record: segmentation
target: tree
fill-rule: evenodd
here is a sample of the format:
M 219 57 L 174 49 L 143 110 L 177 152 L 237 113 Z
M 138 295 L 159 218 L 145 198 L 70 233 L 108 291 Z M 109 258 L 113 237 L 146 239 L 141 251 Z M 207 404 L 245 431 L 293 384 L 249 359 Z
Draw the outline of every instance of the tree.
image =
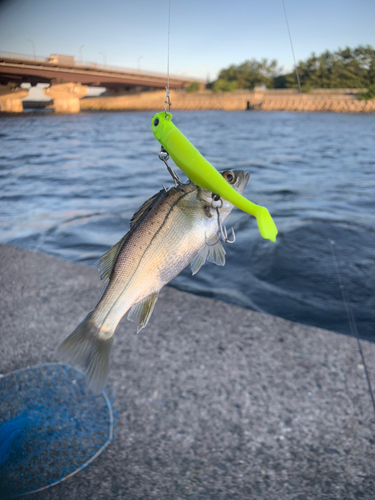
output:
M 375 84 L 375 49 L 369 45 L 360 47 L 340 49 L 334 52 L 326 51 L 319 55 L 313 54 L 305 61 L 300 61 L 297 67 L 302 89 L 306 91 L 316 88 L 363 88 L 372 89 Z M 298 85 L 295 72 L 282 74 L 276 60 L 263 59 L 259 61 L 252 59 L 237 65 L 233 64 L 220 71 L 218 79 L 206 87 L 216 91 L 229 91 L 237 89 L 247 89 L 251 90 L 258 85 L 265 85 L 269 88 L 298 88 Z M 367 94 L 361 98 L 371 98 L 373 90 Z
M 353 49 L 348 47 L 344 49 L 340 49 L 335 52 L 326 51 L 322 54 L 318 56 L 314 53 L 304 62 L 299 62 L 297 68 L 300 79 L 301 86 L 313 88 L 367 88 L 375 83 L 375 50 L 369 45 L 367 46 L 359 46 Z M 286 86 L 290 88 L 297 87 L 296 78 L 290 75 L 287 78 Z
M 252 89 L 256 86 L 265 84 L 268 87 L 274 87 L 274 79 L 280 71 L 275 60 L 269 61 L 265 58 L 260 61 L 253 59 L 252 60 L 248 60 L 238 65 L 232 65 L 220 71 L 218 79 L 212 83 L 211 88 L 215 91 L 221 90 L 226 91 L 238 89 Z
M 186 88 L 186 92 L 190 93 L 193 92 L 198 92 L 200 90 L 200 86 L 198 82 L 193 82 Z

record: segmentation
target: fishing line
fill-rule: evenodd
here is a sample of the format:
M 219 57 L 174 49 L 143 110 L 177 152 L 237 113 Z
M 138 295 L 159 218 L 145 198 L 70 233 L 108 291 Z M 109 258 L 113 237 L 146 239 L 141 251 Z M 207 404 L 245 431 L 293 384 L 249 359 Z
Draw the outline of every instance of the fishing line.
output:
M 167 60 L 167 82 L 166 93 L 165 108 L 165 112 L 167 112 L 167 104 L 168 106 L 168 112 L 170 112 L 170 108 L 172 104 L 170 101 L 169 80 L 169 74 L 170 54 L 170 18 L 171 4 L 171 0 L 169 0 L 168 13 L 168 29 Z
M 300 94 L 301 93 L 302 93 L 299 76 L 297 67 L 296 62 L 293 44 L 290 30 L 288 21 L 286 9 L 285 5 L 284 0 L 282 0 L 283 7 L 286 21 L 289 37 L 292 51 L 294 63 L 295 70 L 298 84 Z
M 351 333 L 357 340 L 358 349 L 360 354 L 366 377 L 369 391 L 371 398 L 375 415 L 375 401 L 368 370 L 365 360 L 354 314 L 350 305 L 350 300 L 342 280 L 339 264 L 334 247 L 335 243 L 333 239 L 328 239 L 331 246 L 332 255 L 335 263 L 338 279 L 346 312 Z M 302 93 L 298 70 L 296 63 L 295 55 L 286 9 L 284 0 L 282 0 L 286 23 L 288 31 L 290 43 L 292 51 L 295 69 L 299 90 L 300 93 Z
M 368 386 L 371 397 L 374 413 L 375 415 L 375 401 L 373 393 L 370 379 L 364 355 L 362 348 L 358 331 L 354 315 L 352 310 L 350 306 L 350 301 L 342 279 L 339 264 L 334 247 L 335 241 L 329 238 L 329 242 L 331 246 L 332 255 L 335 262 L 338 279 L 347 316 L 352 336 L 356 337 L 357 341 L 358 347 L 364 368 L 366 376 Z
M 366 376 L 368 387 L 375 415 L 375 401 L 370 379 L 358 331 L 354 315 L 350 305 L 349 297 L 343 283 L 338 260 L 334 248 L 335 243 L 333 239 L 328 239 L 331 246 L 332 255 L 334 259 L 336 267 L 338 279 L 346 312 L 351 333 L 357 340 L 358 350 L 359 350 Z M 300 93 L 302 93 L 298 71 L 297 67 L 292 39 L 284 0 L 282 1 L 288 32 L 292 51 L 296 75 Z

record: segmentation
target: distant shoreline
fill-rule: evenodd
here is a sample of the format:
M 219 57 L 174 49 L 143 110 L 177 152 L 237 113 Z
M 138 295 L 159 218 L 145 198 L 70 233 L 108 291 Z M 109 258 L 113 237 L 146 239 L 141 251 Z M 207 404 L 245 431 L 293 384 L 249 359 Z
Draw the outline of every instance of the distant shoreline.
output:
M 190 93 L 179 91 L 171 91 L 172 110 L 216 110 L 239 111 L 243 110 L 266 111 L 290 111 L 313 112 L 323 111 L 347 113 L 375 113 L 375 99 L 367 101 L 358 99 L 357 95 L 363 89 L 318 89 L 311 92 L 300 94 L 297 90 L 289 89 L 275 89 L 271 90 L 239 91 L 213 93 L 209 91 Z M 165 91 L 155 91 L 136 94 L 127 94 L 116 96 L 104 96 L 85 98 L 80 101 L 81 110 L 104 110 L 131 111 L 140 110 L 145 111 L 160 110 L 161 105 L 164 105 Z

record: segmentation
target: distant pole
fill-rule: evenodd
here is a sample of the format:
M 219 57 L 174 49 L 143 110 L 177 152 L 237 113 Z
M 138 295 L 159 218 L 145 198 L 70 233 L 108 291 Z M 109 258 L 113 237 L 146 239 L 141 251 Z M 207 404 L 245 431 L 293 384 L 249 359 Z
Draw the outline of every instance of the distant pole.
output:
M 138 57 L 138 62 L 137 67 L 139 72 L 141 70 L 141 66 L 140 62 L 143 57 L 143 55 Z
M 79 52 L 79 57 L 81 65 L 83 64 L 82 53 L 82 48 L 86 46 L 87 45 L 86 43 L 84 44 L 81 46 L 80 45 Z
M 33 50 L 33 55 L 35 61 L 36 59 L 36 54 L 34 41 L 30 39 L 27 39 L 27 41 L 31 42 Z
M 104 64 L 104 66 L 107 66 L 106 54 L 102 52 L 99 53 L 103 56 Z

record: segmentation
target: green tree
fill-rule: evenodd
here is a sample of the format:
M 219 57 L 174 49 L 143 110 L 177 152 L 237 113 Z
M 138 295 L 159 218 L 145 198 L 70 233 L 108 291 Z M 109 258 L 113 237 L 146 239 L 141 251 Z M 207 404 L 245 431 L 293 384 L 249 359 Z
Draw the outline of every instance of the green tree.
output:
M 274 79 L 280 72 L 276 60 L 269 61 L 265 58 L 260 61 L 253 59 L 252 60 L 248 60 L 238 65 L 232 65 L 220 71 L 218 79 L 212 83 L 211 88 L 215 91 L 221 90 L 228 91 L 238 89 L 252 89 L 256 86 L 265 84 L 268 87 L 274 87 Z
M 375 85 L 371 85 L 366 92 L 363 92 L 358 95 L 359 99 L 364 100 L 370 100 L 375 98 Z
M 353 49 L 348 47 L 344 49 L 340 49 L 335 52 L 326 51 L 322 54 L 318 56 L 314 53 L 305 61 L 299 62 L 297 67 L 300 80 L 301 86 L 312 88 L 361 88 L 368 87 L 375 84 L 375 50 L 369 45 L 367 46 L 359 46 Z M 295 88 L 298 86 L 295 76 L 291 74 L 287 77 L 286 87 Z
M 334 52 L 326 51 L 319 55 L 313 53 L 307 60 L 299 62 L 297 67 L 302 90 L 309 91 L 315 88 L 366 88 L 370 90 L 360 98 L 370 99 L 373 91 L 372 89 L 375 84 L 375 49 L 369 45 L 365 46 L 361 45 L 355 48 L 338 49 Z M 233 64 L 220 71 L 218 79 L 207 86 L 215 92 L 220 91 L 229 91 L 239 89 L 247 89 L 251 90 L 260 85 L 264 85 L 268 88 L 298 88 L 295 71 L 283 75 L 276 60 L 263 59 L 259 61 L 252 59 L 237 65 Z
M 213 92 L 224 91 L 226 91 L 224 92 L 236 90 L 237 86 L 237 82 L 235 81 L 228 81 L 224 79 L 219 78 L 211 84 L 211 89 L 212 87 Z
M 189 93 L 194 92 L 198 92 L 200 88 L 199 83 L 197 82 L 192 82 L 186 89 L 187 92 Z

